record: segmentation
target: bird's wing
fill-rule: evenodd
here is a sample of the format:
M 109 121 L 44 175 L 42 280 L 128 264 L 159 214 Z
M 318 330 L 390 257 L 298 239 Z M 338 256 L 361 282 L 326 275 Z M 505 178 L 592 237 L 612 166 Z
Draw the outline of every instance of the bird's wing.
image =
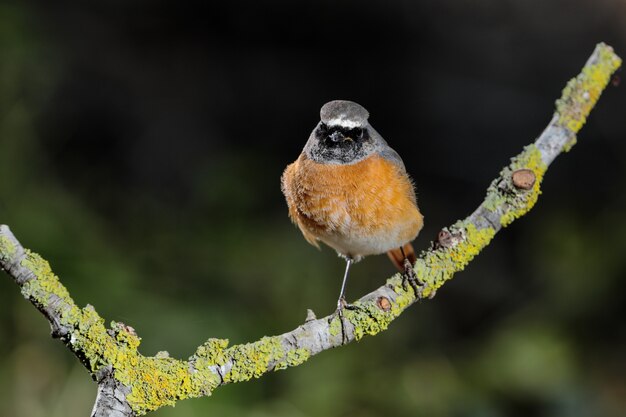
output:
M 368 130 L 374 141 L 376 148 L 377 154 L 383 158 L 391 162 L 398 167 L 399 167 L 402 172 L 406 172 L 405 166 L 401 158 L 397 152 L 392 148 L 388 144 L 380 134 L 370 125 L 368 125 Z
M 378 153 L 380 156 L 393 163 L 400 168 L 404 172 L 406 172 L 406 168 L 401 158 L 397 152 L 386 144 Z
M 287 166 L 281 178 L 281 189 L 286 199 L 289 211 L 289 216 L 293 223 L 298 226 L 307 242 L 320 249 L 320 247 L 316 237 L 308 230 L 303 220 L 303 216 L 299 209 L 293 195 L 297 192 L 293 179 L 295 175 L 296 165 L 299 162 L 297 161 Z

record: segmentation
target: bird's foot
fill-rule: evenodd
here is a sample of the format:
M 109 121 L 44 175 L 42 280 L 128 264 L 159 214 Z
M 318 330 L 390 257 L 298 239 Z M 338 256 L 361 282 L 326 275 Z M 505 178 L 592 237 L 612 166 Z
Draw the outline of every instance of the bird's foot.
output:
M 343 297 L 338 299 L 337 304 L 337 308 L 335 312 L 335 313 L 340 319 L 344 319 L 343 311 L 346 310 L 355 310 L 356 308 L 355 306 L 346 302 L 345 297 L 344 299 Z
M 351 310 L 356 309 L 353 305 L 347 303 L 344 297 L 340 297 L 337 302 L 337 308 L 335 313 L 338 317 L 340 321 L 341 326 L 342 338 L 342 343 L 345 344 L 349 341 L 348 336 L 346 331 L 345 318 L 343 313 L 344 309 Z
M 402 274 L 403 282 L 403 288 L 408 291 L 408 285 L 412 288 L 417 299 L 420 300 L 424 298 L 423 291 L 425 287 L 424 283 L 419 282 L 413 266 L 409 260 L 405 258 L 404 263 L 404 273 Z M 428 296 L 431 298 L 434 296 L 434 291 Z

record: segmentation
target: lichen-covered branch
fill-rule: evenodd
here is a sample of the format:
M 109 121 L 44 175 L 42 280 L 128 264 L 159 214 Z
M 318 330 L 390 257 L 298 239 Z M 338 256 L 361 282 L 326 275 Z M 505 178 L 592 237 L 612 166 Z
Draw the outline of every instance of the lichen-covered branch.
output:
M 0 225 L 0 265 L 16 282 L 27 299 L 44 314 L 51 324 L 53 337 L 60 338 L 85 366 L 98 384 L 98 396 L 91 416 L 110 416 L 123 417 L 143 414 L 186 398 L 210 395 L 214 389 L 224 384 L 245 381 L 271 371 L 299 365 L 317 353 L 382 331 L 409 306 L 416 301 L 414 291 L 404 289 L 400 275 L 393 276 L 381 287 L 353 303 L 354 309 L 346 310 L 344 327 L 335 314 L 317 320 L 311 313 L 301 326 L 285 334 L 263 338 L 253 343 L 230 346 L 225 339 L 209 339 L 187 360 L 173 359 L 164 351 L 150 358 L 139 353 L 140 339 L 132 327 L 113 321 L 108 329 L 92 306 L 78 307 L 45 260 L 35 253 L 23 248 L 7 226 Z M 432 248 L 423 252 L 415 265 L 417 276 L 424 285 L 422 295 L 429 297 L 457 272 L 462 270 L 491 240 L 499 230 L 530 210 L 540 194 L 540 185 L 547 168 L 557 155 L 573 147 L 578 132 L 621 61 L 607 45 L 599 44 L 579 75 L 568 83 L 556 105 L 556 111 L 548 126 L 534 143 L 528 146 L 503 169 L 489 187 L 484 201 L 470 216 L 441 231 Z

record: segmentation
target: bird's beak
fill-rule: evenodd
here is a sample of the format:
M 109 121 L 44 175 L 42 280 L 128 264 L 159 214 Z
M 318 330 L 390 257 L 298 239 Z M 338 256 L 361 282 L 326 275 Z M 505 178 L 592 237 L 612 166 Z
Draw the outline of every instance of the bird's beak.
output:
M 332 133 L 331 132 L 330 139 L 334 142 L 338 142 L 344 140 L 345 138 L 343 134 L 340 132 L 336 131 Z

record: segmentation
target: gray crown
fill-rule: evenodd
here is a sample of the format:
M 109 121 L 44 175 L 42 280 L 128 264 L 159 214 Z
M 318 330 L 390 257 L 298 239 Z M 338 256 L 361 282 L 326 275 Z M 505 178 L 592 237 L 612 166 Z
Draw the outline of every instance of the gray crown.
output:
M 340 126 L 348 128 L 362 127 L 366 125 L 369 115 L 368 111 L 363 107 L 355 102 L 343 100 L 334 100 L 323 105 L 320 111 L 320 118 L 323 123 L 329 126 Z

